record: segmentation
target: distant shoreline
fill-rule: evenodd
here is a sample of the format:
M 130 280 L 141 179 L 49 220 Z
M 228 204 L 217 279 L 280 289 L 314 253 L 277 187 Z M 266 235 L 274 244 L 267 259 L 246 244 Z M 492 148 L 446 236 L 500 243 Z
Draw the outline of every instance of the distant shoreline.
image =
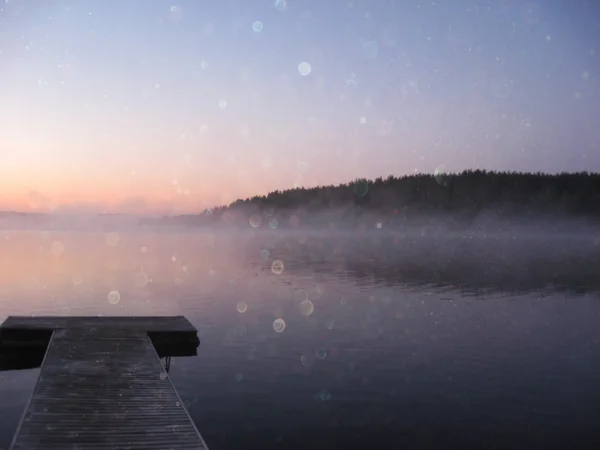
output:
M 174 229 L 271 229 L 364 230 L 380 228 L 384 230 L 401 230 L 405 228 L 421 227 L 429 232 L 455 230 L 467 227 L 483 230 L 501 231 L 514 226 L 581 227 L 597 227 L 600 222 L 600 174 L 583 172 L 556 174 L 476 171 L 470 170 L 456 174 L 440 172 L 399 177 L 378 178 L 373 180 L 361 179 L 345 184 L 275 191 L 266 195 L 237 200 L 227 206 L 220 206 L 194 214 L 151 216 L 103 213 L 99 214 L 69 214 L 34 212 L 0 212 L 0 228 L 38 229 L 46 227 L 66 229 L 72 226 L 100 230 L 109 230 L 116 227 L 141 228 L 148 230 L 168 227 Z
M 508 227 L 513 223 L 532 223 L 542 221 L 572 220 L 585 225 L 600 223 L 600 174 L 583 172 L 555 174 L 503 172 L 491 172 L 476 170 L 457 174 L 435 173 L 431 175 L 414 175 L 397 178 L 392 176 L 373 180 L 359 179 L 347 184 L 276 191 L 263 196 L 257 196 L 196 214 L 179 215 L 143 220 L 142 224 L 149 226 L 214 227 L 291 229 L 301 227 L 340 229 L 362 229 L 380 226 L 384 228 L 399 228 L 407 226 L 421 226 L 451 228 L 482 225 L 491 229 Z

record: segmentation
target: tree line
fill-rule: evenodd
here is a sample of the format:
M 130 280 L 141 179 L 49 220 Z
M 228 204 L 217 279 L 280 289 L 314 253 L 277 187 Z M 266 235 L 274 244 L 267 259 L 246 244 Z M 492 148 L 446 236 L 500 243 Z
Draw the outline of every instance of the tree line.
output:
M 398 220 L 430 214 L 445 214 L 450 217 L 467 218 L 484 211 L 492 211 L 497 215 L 509 217 L 545 214 L 597 218 L 600 214 L 600 174 L 585 172 L 550 174 L 545 173 L 499 172 L 480 170 L 467 170 L 460 173 L 449 173 L 419 174 L 397 177 L 377 178 L 373 180 L 357 179 L 349 183 L 274 191 L 266 195 L 237 200 L 229 205 L 217 207 L 196 215 L 163 218 L 162 222 L 186 225 L 207 224 L 223 221 L 232 224 L 244 222 L 247 226 L 249 216 L 258 215 L 259 226 L 287 224 L 292 216 L 302 219 L 326 212 L 338 222 L 351 222 L 365 214 L 374 214 Z

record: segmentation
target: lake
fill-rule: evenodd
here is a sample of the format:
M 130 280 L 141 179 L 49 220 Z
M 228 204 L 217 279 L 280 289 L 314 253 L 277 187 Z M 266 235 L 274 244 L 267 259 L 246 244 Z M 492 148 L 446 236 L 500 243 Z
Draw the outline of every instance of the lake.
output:
M 331 232 L 151 232 L 147 231 L 97 232 L 4 231 L 0 232 L 0 321 L 9 315 L 160 315 L 183 314 L 198 328 L 201 343 L 196 357 L 172 359 L 170 376 L 211 450 L 291 448 L 544 448 L 561 446 L 600 448 L 600 247 L 597 236 L 529 233 L 431 235 L 426 231 L 411 233 L 376 231 L 339 234 Z M 0 448 L 8 446 L 38 375 L 37 370 L 0 372 Z

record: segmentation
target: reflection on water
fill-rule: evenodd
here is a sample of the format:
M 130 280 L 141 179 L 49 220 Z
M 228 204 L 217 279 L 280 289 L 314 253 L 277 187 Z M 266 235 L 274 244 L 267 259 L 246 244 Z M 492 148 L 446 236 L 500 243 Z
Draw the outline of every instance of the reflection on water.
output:
M 599 445 L 600 397 L 600 307 L 598 302 L 600 263 L 598 242 L 586 237 L 479 236 L 327 235 L 255 234 L 45 233 L 10 232 L 0 237 L 0 319 L 12 314 L 131 315 L 185 314 L 198 328 L 201 341 L 197 357 L 174 359 L 171 368 L 172 379 L 212 450 L 242 448 L 394 448 L 503 447 L 512 442 L 538 446 L 581 439 L 579 447 Z M 0 414 L 4 418 L 0 430 L 0 447 L 8 445 L 38 372 L 28 371 L 0 372 Z

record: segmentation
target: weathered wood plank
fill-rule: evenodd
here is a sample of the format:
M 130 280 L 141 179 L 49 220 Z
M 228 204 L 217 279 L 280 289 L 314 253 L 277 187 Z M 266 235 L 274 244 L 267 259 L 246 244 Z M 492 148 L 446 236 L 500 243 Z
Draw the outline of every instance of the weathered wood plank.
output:
M 58 329 L 106 327 L 111 328 L 122 328 L 147 332 L 159 357 L 174 356 L 196 356 L 199 343 L 196 329 L 184 316 L 172 316 L 168 317 L 154 316 L 124 317 L 94 317 L 84 316 L 80 317 L 46 316 L 37 317 L 11 316 L 0 326 L 0 371 L 32 368 L 39 367 L 53 331 Z
M 0 328 L 5 330 L 14 329 L 39 330 L 50 330 L 72 328 L 91 328 L 95 327 L 124 328 L 132 330 L 142 330 L 148 332 L 197 332 L 196 328 L 183 316 L 104 316 L 9 316 L 2 324 Z
M 40 449 L 45 448 L 80 449 L 206 449 L 205 444 L 162 366 L 150 339 L 145 331 L 125 328 L 106 328 L 102 326 L 85 329 L 80 327 L 61 329 L 54 332 L 47 349 L 38 381 L 10 448 L 15 449 Z

